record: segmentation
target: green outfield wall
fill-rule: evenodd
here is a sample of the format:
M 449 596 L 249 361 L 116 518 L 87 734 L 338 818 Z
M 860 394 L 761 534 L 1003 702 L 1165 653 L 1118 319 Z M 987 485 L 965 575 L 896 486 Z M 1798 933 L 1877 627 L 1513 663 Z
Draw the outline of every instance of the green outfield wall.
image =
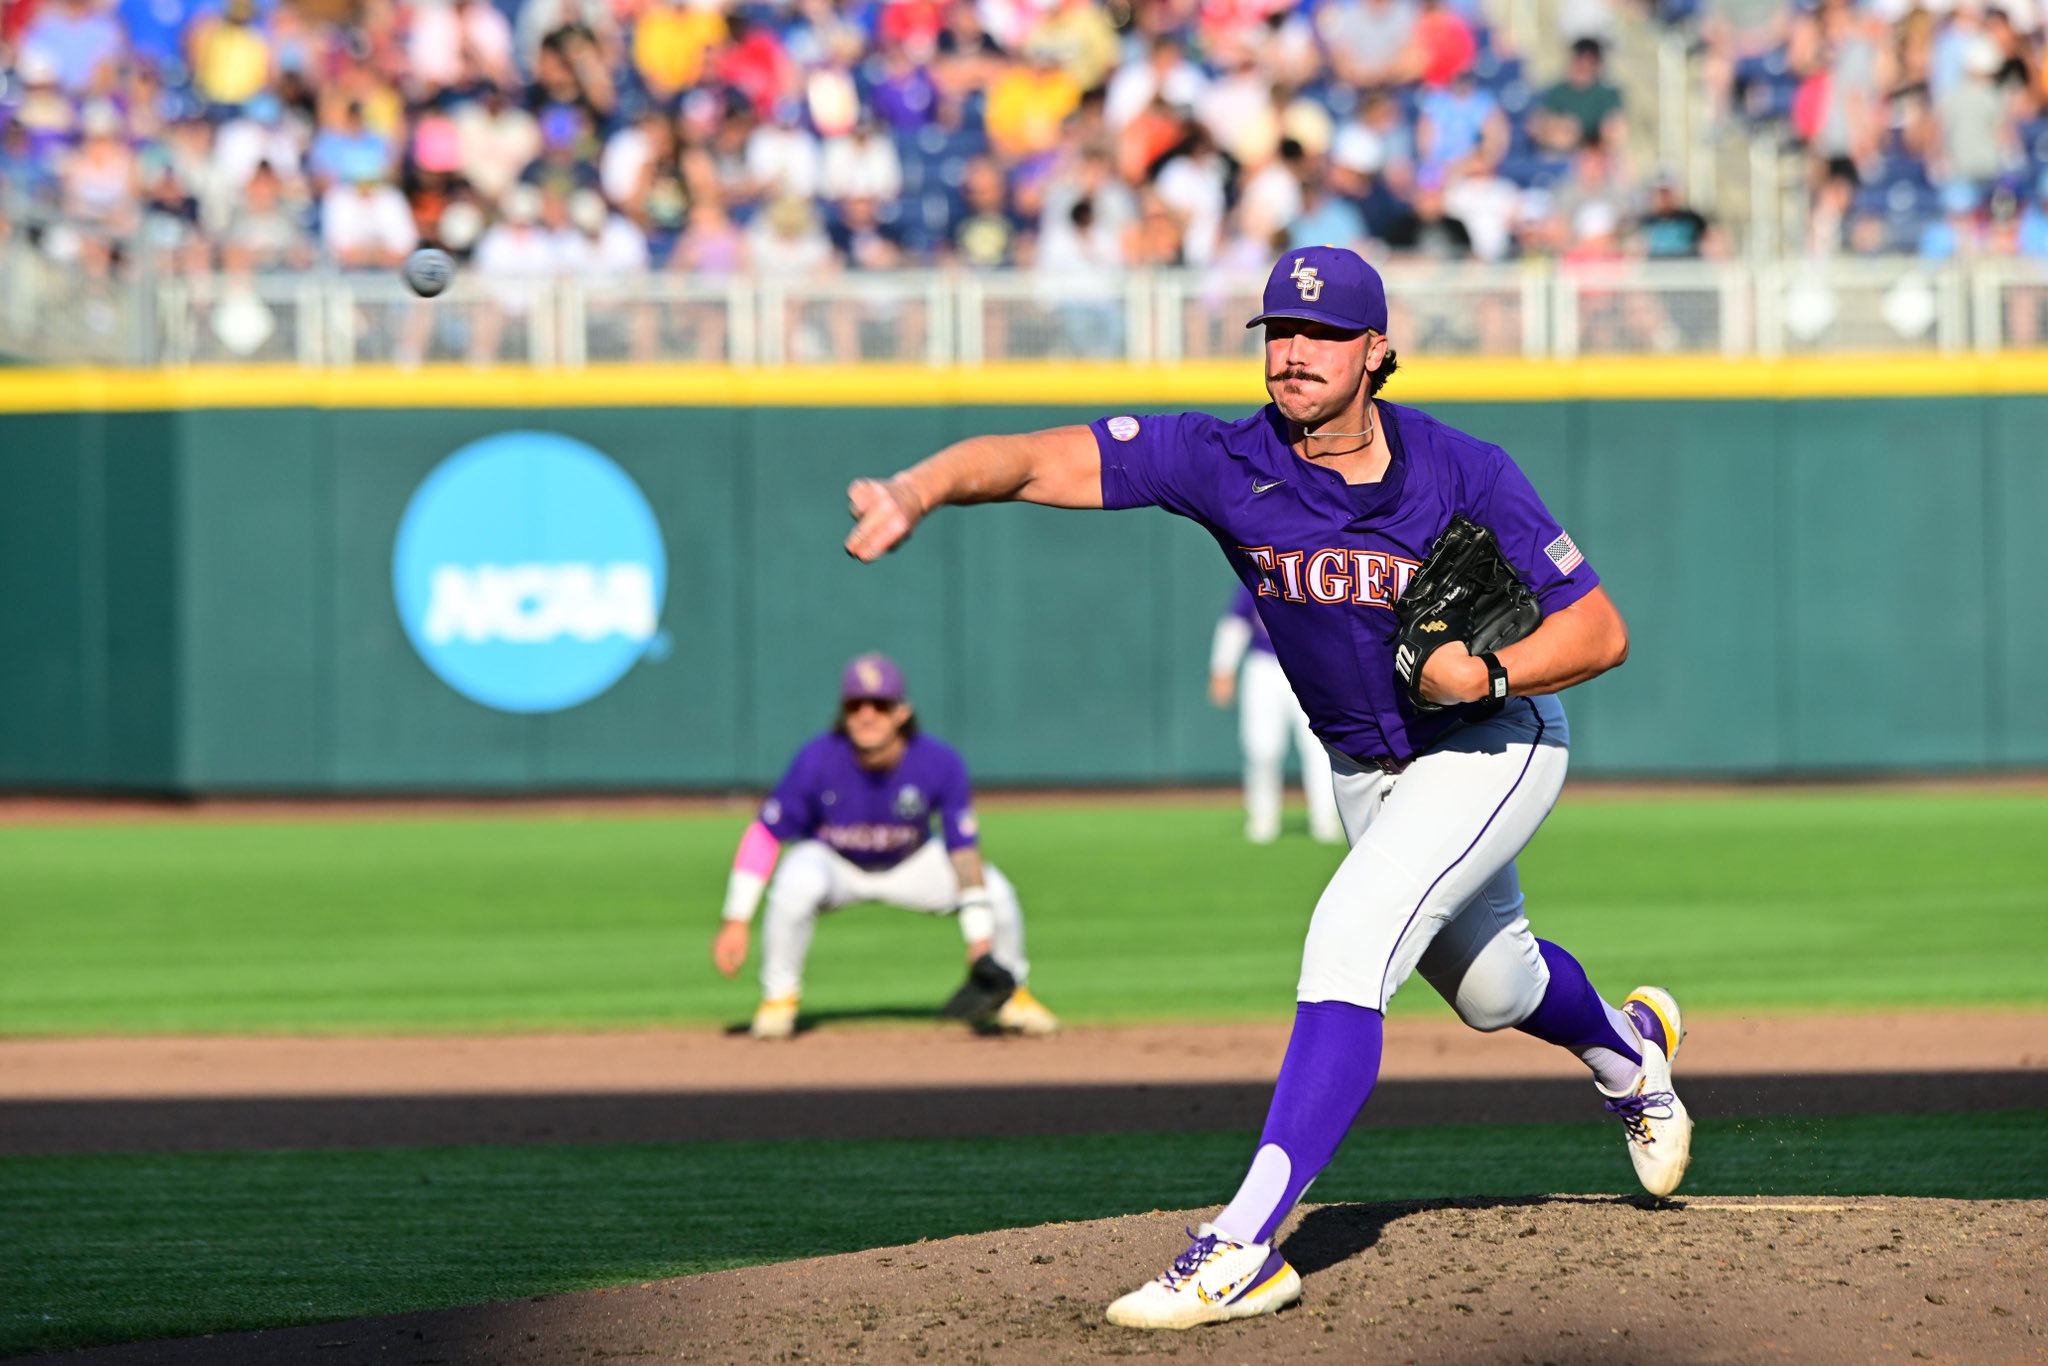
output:
M 954 438 L 1167 406 L 1245 412 L 1249 398 L 1214 404 L 940 398 L 766 407 L 696 392 L 686 404 L 519 401 L 515 391 L 437 408 L 422 396 L 172 401 L 150 392 L 89 410 L 16 387 L 0 417 L 0 787 L 348 792 L 759 786 L 831 712 L 836 669 L 852 653 L 880 647 L 902 659 L 929 726 L 961 744 L 983 783 L 1137 783 L 1217 779 L 1236 772 L 1234 724 L 1203 696 L 1209 634 L 1232 580 L 1204 531 L 1158 512 L 1076 514 L 1007 506 L 939 516 L 891 561 L 863 570 L 840 552 L 849 479 L 894 469 Z M 2038 766 L 2048 762 L 2048 716 L 2030 683 L 2048 676 L 2047 546 L 2048 396 L 1987 391 L 1910 396 L 1445 398 L 1426 407 L 1513 452 L 1597 567 L 1633 627 L 1628 666 L 1570 695 L 1579 774 L 1760 775 Z M 408 638 L 394 601 L 393 548 L 408 501 L 452 451 L 512 429 L 561 433 L 596 448 L 632 477 L 658 520 L 669 576 L 656 634 L 618 682 L 583 704 L 533 715 L 482 706 L 437 677 Z

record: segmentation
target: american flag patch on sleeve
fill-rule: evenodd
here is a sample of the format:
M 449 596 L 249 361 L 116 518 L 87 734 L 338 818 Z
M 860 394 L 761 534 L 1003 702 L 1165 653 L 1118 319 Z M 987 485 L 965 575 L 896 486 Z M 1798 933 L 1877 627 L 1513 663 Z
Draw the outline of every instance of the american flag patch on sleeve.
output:
M 1554 563 L 1561 573 L 1569 574 L 1584 562 L 1584 557 L 1574 543 L 1568 533 L 1561 532 L 1557 538 L 1545 547 L 1545 553 Z

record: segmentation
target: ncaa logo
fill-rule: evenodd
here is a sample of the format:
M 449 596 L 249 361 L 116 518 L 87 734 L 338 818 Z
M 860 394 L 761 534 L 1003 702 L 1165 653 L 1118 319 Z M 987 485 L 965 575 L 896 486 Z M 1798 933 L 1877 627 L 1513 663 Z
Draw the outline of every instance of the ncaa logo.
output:
M 659 524 L 639 487 L 609 458 L 585 443 L 553 433 L 515 430 L 473 442 L 446 458 L 417 488 L 401 519 L 393 555 L 393 585 L 398 614 L 412 646 L 434 674 L 467 698 L 501 711 L 532 714 L 572 708 L 609 690 L 656 642 L 666 586 L 666 555 Z

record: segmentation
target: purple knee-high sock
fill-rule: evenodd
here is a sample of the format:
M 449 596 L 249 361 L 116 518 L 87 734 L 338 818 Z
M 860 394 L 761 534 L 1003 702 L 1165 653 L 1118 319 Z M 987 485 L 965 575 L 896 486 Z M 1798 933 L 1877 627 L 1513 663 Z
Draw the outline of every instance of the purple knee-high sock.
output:
M 1633 1083 L 1641 1068 L 1638 1028 L 1629 1016 L 1607 1004 L 1596 992 L 1579 962 L 1567 951 L 1552 942 L 1538 939 L 1539 950 L 1549 970 L 1549 982 L 1538 1008 L 1516 1028 L 1537 1038 L 1573 1051 L 1590 1066 L 1601 1085 L 1618 1092 Z
M 1300 1003 L 1258 1150 L 1241 1188 L 1214 1224 L 1225 1236 L 1240 1242 L 1267 1242 L 1310 1184 L 1328 1164 L 1371 1093 L 1377 1078 L 1383 1043 L 1383 1017 L 1381 1011 L 1335 1001 Z

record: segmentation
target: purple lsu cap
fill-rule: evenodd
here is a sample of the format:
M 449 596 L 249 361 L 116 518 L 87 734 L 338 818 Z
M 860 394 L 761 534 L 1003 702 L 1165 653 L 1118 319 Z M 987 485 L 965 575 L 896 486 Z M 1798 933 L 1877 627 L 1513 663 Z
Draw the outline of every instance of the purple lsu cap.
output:
M 1271 319 L 1299 319 L 1313 321 L 1351 332 L 1375 331 L 1384 334 L 1389 321 L 1384 284 L 1378 272 L 1353 250 L 1332 246 L 1309 246 L 1289 252 L 1274 266 L 1264 291 L 1262 312 L 1247 323 L 1247 328 L 1260 326 Z
M 869 653 L 856 658 L 847 665 L 842 675 L 841 698 L 843 702 L 864 699 L 901 703 L 907 695 L 903 673 L 897 664 L 881 653 Z

